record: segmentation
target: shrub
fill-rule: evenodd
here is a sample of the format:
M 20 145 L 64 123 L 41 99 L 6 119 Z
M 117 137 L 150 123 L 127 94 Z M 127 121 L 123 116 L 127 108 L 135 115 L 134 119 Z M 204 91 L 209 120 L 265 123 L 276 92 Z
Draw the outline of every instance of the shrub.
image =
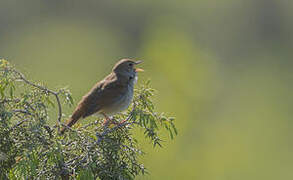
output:
M 119 122 L 126 119 L 128 120 L 121 124 L 114 124 L 104 127 L 101 119 L 94 122 L 77 127 L 70 128 L 65 126 L 62 122 L 65 119 L 62 110 L 64 105 L 73 105 L 73 99 L 71 94 L 67 89 L 51 90 L 39 83 L 35 83 L 26 79 L 24 75 L 11 66 L 7 61 L 2 59 L 0 63 L 0 179 L 116 179 L 133 179 L 138 175 L 146 173 L 144 165 L 139 162 L 138 157 L 143 155 L 138 141 L 133 134 L 135 129 L 138 128 L 144 132 L 145 138 L 150 140 L 154 147 L 161 146 L 162 140 L 159 135 L 160 129 L 166 129 L 172 139 L 177 132 L 173 122 L 174 118 L 165 116 L 163 113 L 157 113 L 151 99 L 154 95 L 154 91 L 150 86 L 149 81 L 135 90 L 135 96 L 132 104 L 129 108 L 126 113 L 115 115 L 112 120 Z M 57 117 L 50 117 L 50 112 L 53 108 L 57 108 Z M 64 135 L 60 135 L 59 131 L 63 127 L 69 128 Z M 58 122 L 54 125 L 49 124 L 49 119 Z

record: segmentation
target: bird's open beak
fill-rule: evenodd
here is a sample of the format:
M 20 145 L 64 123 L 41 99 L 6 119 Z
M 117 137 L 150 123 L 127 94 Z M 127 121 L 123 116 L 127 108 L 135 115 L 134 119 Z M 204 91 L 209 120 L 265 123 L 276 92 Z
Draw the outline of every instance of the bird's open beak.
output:
M 141 60 L 139 60 L 135 62 L 135 65 L 140 64 L 144 61 Z
M 135 68 L 135 72 L 143 72 L 144 70 L 140 68 Z M 135 65 L 140 64 L 144 61 L 138 60 L 140 61 L 136 61 L 135 64 Z
M 144 70 L 140 68 L 135 68 L 135 72 L 144 72 Z

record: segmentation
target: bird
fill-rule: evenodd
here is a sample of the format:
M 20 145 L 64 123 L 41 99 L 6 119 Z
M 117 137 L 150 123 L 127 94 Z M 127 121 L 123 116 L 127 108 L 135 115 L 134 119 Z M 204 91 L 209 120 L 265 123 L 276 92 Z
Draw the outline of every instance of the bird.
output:
M 65 124 L 68 127 L 72 127 L 79 119 L 83 119 L 89 116 L 94 115 L 102 115 L 105 119 L 103 124 L 105 125 L 109 123 L 111 120 L 109 116 L 111 116 L 127 109 L 131 103 L 133 98 L 134 85 L 137 81 L 137 72 L 143 72 L 144 70 L 140 68 L 136 68 L 136 64 L 137 65 L 143 62 L 130 59 L 120 59 L 114 66 L 110 74 L 100 81 L 96 83 L 93 87 L 80 101 L 70 117 Z M 63 127 L 60 132 L 62 134 L 66 131 L 67 127 Z

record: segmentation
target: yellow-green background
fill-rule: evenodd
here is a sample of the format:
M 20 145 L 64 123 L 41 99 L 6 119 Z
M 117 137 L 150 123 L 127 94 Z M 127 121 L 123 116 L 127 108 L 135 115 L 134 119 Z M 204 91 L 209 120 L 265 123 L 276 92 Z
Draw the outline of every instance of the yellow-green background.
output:
M 127 0 L 120 1 L 103 0 L 0 0 L 0 57 L 10 60 L 31 79 L 42 81 L 52 88 L 67 86 L 71 89 L 76 103 L 91 87 L 95 83 L 108 73 L 117 60 L 124 57 L 136 58 L 144 60 L 142 67 L 146 70 L 140 77 L 139 83 L 150 78 L 154 88 L 158 90 L 155 101 L 158 109 L 176 117 L 179 134 L 174 141 L 166 140 L 163 149 L 153 149 L 143 140 L 143 149 L 147 153 L 142 159 L 151 174 L 137 179 L 168 180 L 186 179 L 203 180 L 284 180 L 293 179 L 293 60 L 293 20 L 293 1 L 277 0 Z M 65 114 L 69 115 L 73 108 L 67 108 Z

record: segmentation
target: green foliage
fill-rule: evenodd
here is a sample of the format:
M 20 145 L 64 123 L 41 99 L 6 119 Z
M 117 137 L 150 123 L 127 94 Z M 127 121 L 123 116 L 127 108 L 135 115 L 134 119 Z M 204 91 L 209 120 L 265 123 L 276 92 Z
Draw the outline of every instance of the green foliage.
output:
M 113 117 L 113 122 L 117 122 L 106 126 L 102 125 L 103 120 L 98 120 L 92 123 L 74 128 L 69 128 L 65 135 L 60 135 L 58 131 L 65 125 L 61 123 L 62 116 L 62 105 L 73 105 L 73 99 L 69 91 L 64 89 L 53 91 L 40 84 L 36 84 L 29 81 L 20 73 L 10 66 L 8 62 L 4 60 L 0 60 L 0 131 L 0 179 L 115 179 L 134 179 L 137 175 L 146 173 L 145 166 L 138 161 L 138 157 L 144 154 L 139 147 L 139 143 L 132 134 L 135 128 L 142 129 L 146 138 L 150 140 L 154 146 L 161 146 L 162 140 L 158 134 L 161 129 L 166 129 L 169 133 L 172 139 L 177 133 L 174 123 L 174 118 L 155 112 L 155 108 L 152 102 L 151 98 L 154 94 L 154 90 L 150 87 L 149 81 L 135 91 L 135 95 L 133 103 L 126 113 L 117 115 Z M 48 123 L 49 116 L 48 111 L 52 108 L 56 108 L 59 113 L 56 119 L 57 125 L 51 127 Z

